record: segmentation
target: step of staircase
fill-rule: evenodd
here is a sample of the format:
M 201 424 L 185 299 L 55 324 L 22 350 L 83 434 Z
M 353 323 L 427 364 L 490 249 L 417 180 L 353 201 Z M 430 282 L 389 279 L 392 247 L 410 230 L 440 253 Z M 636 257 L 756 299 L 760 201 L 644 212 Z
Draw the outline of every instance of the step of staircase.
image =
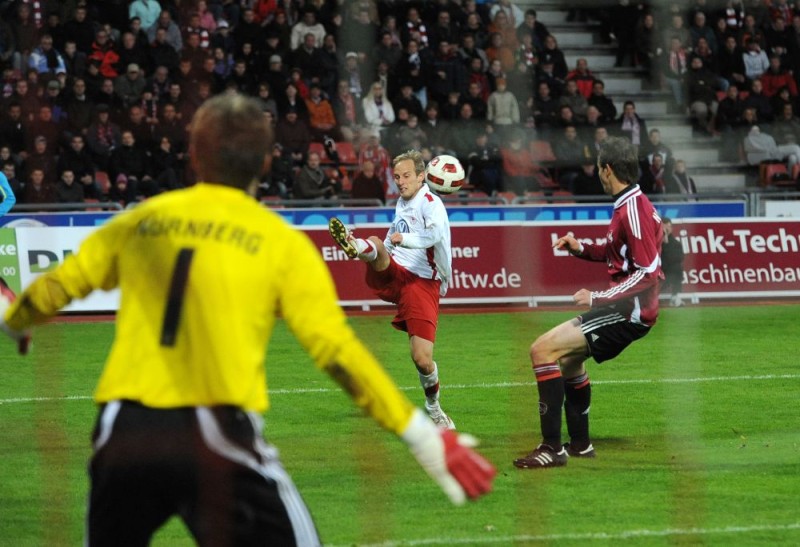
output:
M 538 21 L 548 26 L 553 25 L 567 24 L 566 18 L 567 16 L 567 12 L 563 10 L 551 9 L 537 9 L 537 21 Z M 584 25 L 583 23 L 575 23 L 576 27 L 580 27 Z M 524 10 L 525 9 L 520 6 Z
M 695 182 L 699 192 L 740 192 L 744 191 L 748 188 L 746 175 L 739 173 L 720 173 L 716 174 L 693 174 L 691 175 Z

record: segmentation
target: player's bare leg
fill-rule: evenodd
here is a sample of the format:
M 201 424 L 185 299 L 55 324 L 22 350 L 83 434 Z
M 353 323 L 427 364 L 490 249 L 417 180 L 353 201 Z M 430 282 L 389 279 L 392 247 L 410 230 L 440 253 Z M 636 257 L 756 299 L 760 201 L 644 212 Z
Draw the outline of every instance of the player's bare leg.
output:
M 587 352 L 586 342 L 578 319 L 573 319 L 557 326 L 539 337 L 532 345 L 530 351 L 531 362 L 537 382 L 537 389 L 539 396 L 539 411 L 542 436 L 542 442 L 531 452 L 525 456 L 514 460 L 514 465 L 519 468 L 545 468 L 567 465 L 568 454 L 561 444 L 561 430 L 562 410 L 565 398 L 565 388 L 559 360 L 565 359 L 568 364 L 571 359 L 585 359 Z
M 433 359 L 433 342 L 419 336 L 411 336 L 409 340 L 412 359 L 417 369 L 421 385 L 425 393 L 426 400 L 425 407 L 427 412 L 433 421 L 440 427 L 448 429 L 456 429 L 453 421 L 441 408 L 439 401 L 439 381 L 437 364 Z

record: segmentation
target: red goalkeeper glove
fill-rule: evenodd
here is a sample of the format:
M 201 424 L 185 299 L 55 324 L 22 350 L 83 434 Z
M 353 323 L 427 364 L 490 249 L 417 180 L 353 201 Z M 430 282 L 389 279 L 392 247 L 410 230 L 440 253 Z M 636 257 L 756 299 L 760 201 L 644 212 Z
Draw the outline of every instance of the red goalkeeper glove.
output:
M 464 504 L 467 498 L 475 499 L 491 491 L 493 479 L 497 472 L 492 464 L 472 449 L 478 444 L 478 440 L 469 435 L 456 433 L 450 430 L 440 429 L 417 408 L 408 426 L 401 436 L 408 445 L 411 452 L 423 468 L 439 485 L 454 504 L 459 505 Z
M 13 330 L 5 323 L 5 314 L 8 308 L 16 298 L 15 294 L 8 286 L 5 281 L 0 278 L 0 329 L 17 342 L 18 350 L 20 354 L 27 354 L 30 345 L 31 337 L 28 331 L 21 332 Z

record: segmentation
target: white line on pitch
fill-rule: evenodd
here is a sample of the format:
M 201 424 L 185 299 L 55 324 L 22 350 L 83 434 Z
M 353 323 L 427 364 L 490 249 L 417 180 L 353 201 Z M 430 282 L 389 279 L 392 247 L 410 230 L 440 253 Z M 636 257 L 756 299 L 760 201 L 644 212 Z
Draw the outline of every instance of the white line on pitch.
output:
M 560 534 L 497 536 L 493 537 L 488 535 L 477 538 L 431 538 L 415 540 L 393 541 L 371 544 L 358 544 L 362 547 L 397 547 L 431 545 L 459 545 L 499 543 L 504 544 L 512 544 L 522 542 L 537 542 L 566 541 L 631 539 L 633 538 L 731 534 L 745 534 L 755 532 L 800 530 L 800 523 L 744 526 L 731 526 L 716 528 L 699 528 L 652 530 L 625 530 L 616 533 L 600 532 Z M 331 544 L 327 547 L 337 547 Z
M 619 385 L 642 384 L 680 384 L 712 382 L 741 381 L 760 381 L 794 379 L 800 379 L 800 374 L 769 374 L 765 375 L 750 375 L 686 378 L 636 379 L 604 380 L 592 380 L 592 385 Z M 535 381 L 530 382 L 509 382 L 466 384 L 443 384 L 448 389 L 490 389 L 535 386 Z M 65 400 L 89 400 L 93 397 L 86 395 L 74 395 L 59 397 L 29 397 L 0 399 L 0 405 L 16 403 L 43 402 Z M 332 388 L 308 388 L 276 389 L 268 391 L 269 395 L 314 394 L 337 393 L 342 389 L 330 387 Z M 420 386 L 404 386 L 399 388 L 404 391 L 417 390 Z

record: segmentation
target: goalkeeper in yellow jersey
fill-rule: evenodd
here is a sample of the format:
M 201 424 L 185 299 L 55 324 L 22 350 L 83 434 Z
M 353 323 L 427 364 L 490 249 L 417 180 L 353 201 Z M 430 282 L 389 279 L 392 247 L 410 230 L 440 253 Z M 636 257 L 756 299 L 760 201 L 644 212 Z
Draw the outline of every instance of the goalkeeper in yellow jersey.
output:
M 173 515 L 181 517 L 199 545 L 319 545 L 320 540 L 308 510 L 280 462 L 275 448 L 262 438 L 262 414 L 268 407 L 263 356 L 279 312 L 317 366 L 332 376 L 380 425 L 401 437 L 422 466 L 457 505 L 490 491 L 495 469 L 471 448 L 475 439 L 438 428 L 404 396 L 350 328 L 339 306 L 330 274 L 310 240 L 252 198 L 257 178 L 269 165 L 273 134 L 257 103 L 240 95 L 225 94 L 206 101 L 193 118 L 190 140 L 191 160 L 201 182 L 193 187 L 163 194 L 119 215 L 92 233 L 60 267 L 36 279 L 19 297 L 0 292 L 0 328 L 17 339 L 27 336 L 29 327 L 55 314 L 72 300 L 85 297 L 95 289 L 121 288 L 115 339 L 94 395 L 99 407 L 90 466 L 91 487 L 87 523 L 87 545 L 147 545 L 153 533 Z

